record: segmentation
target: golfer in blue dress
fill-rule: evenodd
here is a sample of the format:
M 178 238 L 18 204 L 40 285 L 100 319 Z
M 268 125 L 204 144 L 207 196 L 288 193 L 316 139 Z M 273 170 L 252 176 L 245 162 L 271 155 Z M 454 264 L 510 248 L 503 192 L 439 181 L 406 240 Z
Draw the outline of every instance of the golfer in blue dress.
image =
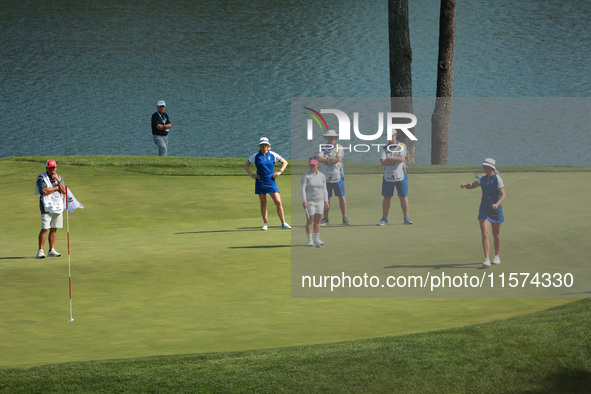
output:
M 492 227 L 494 241 L 495 255 L 493 259 L 492 264 L 501 264 L 500 253 L 501 240 L 500 235 L 501 224 L 504 220 L 502 204 L 506 197 L 504 187 L 503 181 L 496 169 L 496 163 L 494 159 L 490 158 L 486 158 L 482 164 L 485 175 L 479 178 L 474 182 L 470 184 L 463 183 L 460 188 L 473 189 L 480 186 L 482 190 L 482 195 L 478 218 L 482 237 L 482 243 L 485 259 L 483 263 L 483 268 L 487 268 L 491 266 L 489 255 L 490 246 L 489 243 L 489 222 Z
M 279 191 L 276 184 L 275 178 L 281 175 L 284 171 L 288 164 L 286 160 L 276 153 L 270 150 L 270 143 L 267 137 L 261 137 L 259 141 L 259 152 L 255 153 L 245 162 L 244 167 L 245 170 L 251 178 L 255 179 L 255 194 L 259 195 L 261 213 L 264 224 L 261 230 L 265 231 L 268 230 L 267 208 L 267 199 L 266 195 L 269 194 L 276 206 L 277 213 L 282 223 L 282 229 L 292 229 L 286 221 Z M 277 162 L 281 162 L 281 169 L 275 173 L 274 168 Z M 256 175 L 251 172 L 250 168 L 251 164 L 255 164 L 257 171 Z

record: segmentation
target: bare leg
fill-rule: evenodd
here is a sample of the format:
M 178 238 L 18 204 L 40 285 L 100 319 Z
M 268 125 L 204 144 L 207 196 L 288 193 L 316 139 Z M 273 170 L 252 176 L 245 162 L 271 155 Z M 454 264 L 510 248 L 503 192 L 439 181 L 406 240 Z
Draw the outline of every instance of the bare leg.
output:
M 267 201 L 266 194 L 259 194 L 260 204 L 260 209 L 262 218 L 264 223 L 267 223 L 268 216 L 267 215 Z
M 343 217 L 346 217 L 347 215 L 346 210 L 347 212 L 347 205 L 346 200 L 344 196 L 338 196 L 340 208 Z
M 393 197 L 384 197 L 383 200 L 383 218 L 385 218 L 387 219 L 391 203 L 391 198 Z
M 404 216 L 405 217 L 409 216 L 409 208 L 408 197 L 406 196 L 402 197 L 399 197 L 401 206 L 402 212 Z
M 500 255 L 501 239 L 500 234 L 501 227 L 501 223 L 492 223 L 492 230 L 493 234 L 494 242 L 495 255 L 498 256 Z
M 315 214 L 313 217 L 314 224 L 313 222 L 314 229 L 314 233 L 320 233 L 320 227 L 321 229 L 320 222 L 322 215 L 320 214 Z
M 489 252 L 490 248 L 489 241 L 489 221 L 485 219 L 480 219 L 480 227 L 482 238 L 482 245 L 485 258 L 489 259 Z
M 273 200 L 275 204 L 277 209 L 277 213 L 281 221 L 281 223 L 285 223 L 285 218 L 282 203 L 281 198 L 279 193 L 275 192 L 276 193 L 270 193 L 270 195 Z
M 50 228 L 49 233 L 49 246 L 50 250 L 53 249 L 54 249 L 55 245 L 57 232 L 57 228 Z
M 38 241 L 38 243 L 39 249 L 43 249 L 46 239 L 47 235 L 47 231 L 46 229 L 42 229 L 39 234 Z
M 329 203 L 328 208 L 325 207 L 323 214 L 324 218 L 328 220 L 329 216 L 330 204 L 330 196 L 329 198 Z
M 306 229 L 306 234 L 312 234 L 313 228 L 313 222 L 316 215 L 311 216 L 313 217 L 307 216 Z

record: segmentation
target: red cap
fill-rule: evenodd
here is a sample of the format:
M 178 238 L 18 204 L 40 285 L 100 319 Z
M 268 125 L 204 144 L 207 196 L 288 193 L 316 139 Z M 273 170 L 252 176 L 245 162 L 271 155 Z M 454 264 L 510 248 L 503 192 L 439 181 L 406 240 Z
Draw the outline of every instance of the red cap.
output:
M 310 158 L 309 160 L 309 164 L 311 164 L 318 165 L 319 163 L 319 161 L 313 158 Z
M 55 160 L 48 160 L 46 164 L 46 168 L 54 167 L 56 168 L 57 166 Z

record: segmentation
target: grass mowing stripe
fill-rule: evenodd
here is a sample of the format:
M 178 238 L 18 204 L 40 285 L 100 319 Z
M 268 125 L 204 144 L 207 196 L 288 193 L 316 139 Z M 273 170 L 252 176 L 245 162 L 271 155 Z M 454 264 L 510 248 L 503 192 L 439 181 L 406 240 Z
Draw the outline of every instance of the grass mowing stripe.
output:
M 170 356 L 50 365 L 38 367 L 0 370 L 0 392 L 39 392 L 46 391 L 79 392 L 254 392 L 430 392 L 453 393 L 546 392 L 586 393 L 591 383 L 591 300 L 587 299 L 532 314 L 501 321 L 461 328 L 395 337 L 379 338 L 334 344 L 239 352 L 177 356 Z

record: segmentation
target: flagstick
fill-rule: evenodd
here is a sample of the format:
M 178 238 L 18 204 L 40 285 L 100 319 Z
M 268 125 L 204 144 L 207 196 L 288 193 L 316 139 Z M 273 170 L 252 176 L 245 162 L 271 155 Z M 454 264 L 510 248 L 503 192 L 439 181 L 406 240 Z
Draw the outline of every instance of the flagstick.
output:
M 66 189 L 66 200 L 67 222 L 67 236 L 68 258 L 68 266 L 69 288 L 69 296 L 70 318 L 70 322 L 74 322 L 72 311 L 72 301 L 71 278 L 71 274 L 70 251 L 69 227 L 68 194 L 68 189 Z

